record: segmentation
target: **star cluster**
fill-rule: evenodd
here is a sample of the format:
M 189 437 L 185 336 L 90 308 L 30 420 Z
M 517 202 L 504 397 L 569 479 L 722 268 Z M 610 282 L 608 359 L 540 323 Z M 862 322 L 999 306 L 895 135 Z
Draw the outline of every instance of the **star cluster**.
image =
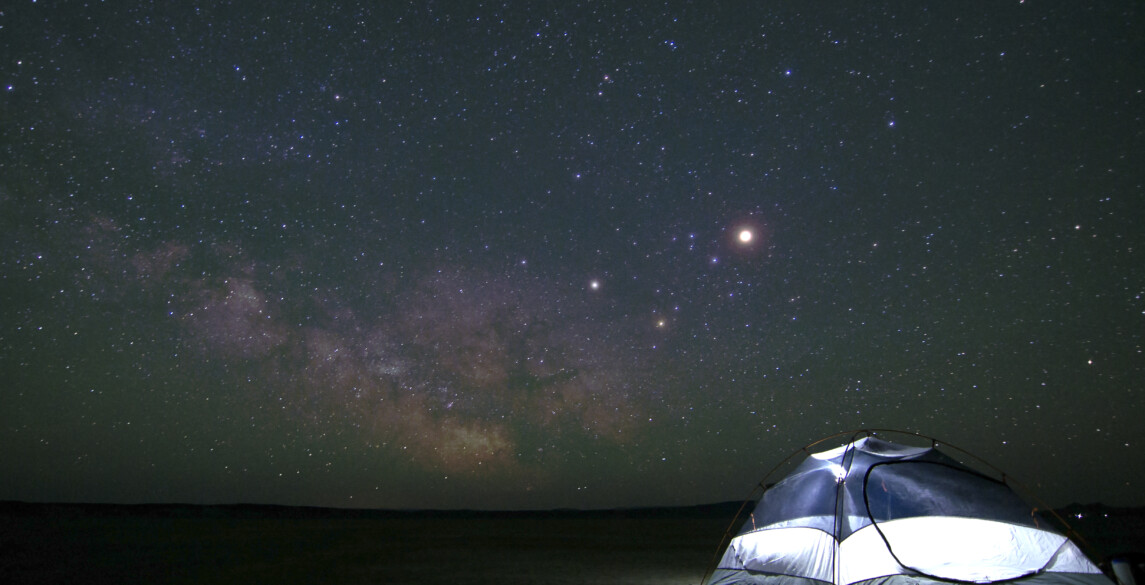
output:
M 255 502 L 336 506 L 513 508 L 685 504 L 740 498 L 775 461 L 820 436 L 857 427 L 900 428 L 948 439 L 1026 480 L 1049 500 L 1140 504 L 1141 470 L 1123 464 L 1140 448 L 1145 304 L 1142 45 L 1140 8 L 1128 2 L 1078 7 L 1010 2 L 979 11 L 944 5 L 869 5 L 812 10 L 797 2 L 763 6 L 668 2 L 650 9 L 586 2 L 234 6 L 24 2 L 0 12 L 0 463 L 0 500 Z

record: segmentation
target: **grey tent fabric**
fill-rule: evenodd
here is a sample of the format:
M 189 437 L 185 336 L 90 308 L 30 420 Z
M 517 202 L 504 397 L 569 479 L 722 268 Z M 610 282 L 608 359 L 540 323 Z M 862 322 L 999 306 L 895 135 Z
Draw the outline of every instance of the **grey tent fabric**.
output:
M 706 581 L 712 585 L 749 584 L 772 585 L 929 585 L 937 583 L 992 583 L 1006 581 L 1034 585 L 1112 585 L 1074 543 L 1055 530 L 1004 483 L 973 470 L 935 448 L 900 445 L 870 435 L 836 448 L 811 455 L 790 474 L 766 490 Z

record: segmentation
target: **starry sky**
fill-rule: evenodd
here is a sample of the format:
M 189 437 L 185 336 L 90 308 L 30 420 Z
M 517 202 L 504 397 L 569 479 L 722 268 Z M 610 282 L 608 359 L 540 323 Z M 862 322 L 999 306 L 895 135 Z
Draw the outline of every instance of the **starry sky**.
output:
M 580 508 L 694 504 L 743 498 L 777 462 L 807 443 L 848 428 L 894 428 L 939 437 L 1004 469 L 1049 503 L 1145 504 L 1145 228 L 1145 20 L 1140 2 L 659 2 L 20 2 L 0 14 L 0 499 L 82 502 L 256 503 L 383 508 Z

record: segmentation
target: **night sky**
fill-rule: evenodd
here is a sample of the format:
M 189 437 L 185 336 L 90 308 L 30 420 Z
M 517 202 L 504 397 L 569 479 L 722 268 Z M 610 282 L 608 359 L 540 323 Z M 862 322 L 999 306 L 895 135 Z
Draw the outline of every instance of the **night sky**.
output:
M 32 501 L 237 503 L 400 508 L 576 508 L 692 504 L 739 499 L 791 451 L 831 433 L 857 428 L 898 428 L 942 438 L 1004 469 L 1052 505 L 1080 502 L 1145 505 L 1145 16 L 1140 2 L 674 2 L 641 4 L 593 2 L 130 3 L 18 1 L 0 13 L 0 498 Z

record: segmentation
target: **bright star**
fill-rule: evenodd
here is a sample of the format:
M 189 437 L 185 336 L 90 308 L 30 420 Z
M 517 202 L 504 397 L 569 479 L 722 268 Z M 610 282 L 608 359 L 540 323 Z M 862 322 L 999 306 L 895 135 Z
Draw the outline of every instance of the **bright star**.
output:
M 760 218 L 749 216 L 736 220 L 727 227 L 725 234 L 725 240 L 728 246 L 739 254 L 753 254 L 761 250 L 766 250 L 768 244 L 770 229 L 767 223 Z

